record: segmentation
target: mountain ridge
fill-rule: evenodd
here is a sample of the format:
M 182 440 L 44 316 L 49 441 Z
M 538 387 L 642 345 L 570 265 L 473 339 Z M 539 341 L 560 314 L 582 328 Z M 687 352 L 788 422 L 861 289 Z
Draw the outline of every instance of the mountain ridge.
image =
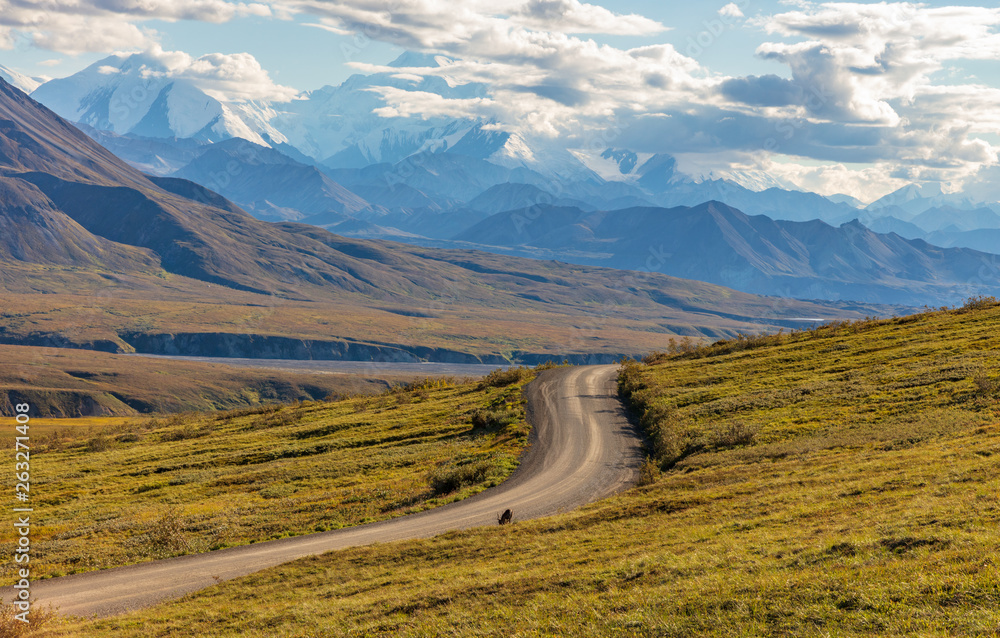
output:
M 120 252 L 100 264 L 70 252 L 62 270 L 43 269 L 8 236 L 0 237 L 6 261 L 0 282 L 7 290 L 55 292 L 54 287 L 100 291 L 98 310 L 74 320 L 85 344 L 102 342 L 123 348 L 143 334 L 198 333 L 218 333 L 217 322 L 201 323 L 197 304 L 223 303 L 245 310 L 261 304 L 286 307 L 263 321 L 268 331 L 248 334 L 350 343 L 375 349 L 395 338 L 401 350 L 459 344 L 479 357 L 614 355 L 629 353 L 668 334 L 721 336 L 757 326 L 801 325 L 801 317 L 831 318 L 857 315 L 863 307 L 765 299 L 712 285 L 649 273 L 634 282 L 634 274 L 599 268 L 513 258 L 473 251 L 445 251 L 384 241 L 371 241 L 334 235 L 313 225 L 260 222 L 222 197 L 194 183 L 175 178 L 148 177 L 138 173 L 67 122 L 14 88 L 0 83 L 0 176 L 11 181 L 9 202 L 0 208 L 3 224 L 16 217 L 18 207 L 31 207 L 30 194 L 55 225 L 74 229 L 80 238 Z M 16 314 L 0 322 L 0 334 L 7 343 L 30 342 L 48 345 L 74 343 L 61 332 L 38 332 L 35 325 L 59 325 L 60 315 L 81 316 L 52 294 L 36 298 L 17 293 L 12 308 L 35 303 L 45 322 L 21 322 Z M 380 317 L 379 323 L 399 324 L 398 308 L 409 308 L 397 332 L 385 333 L 375 321 L 356 317 Z M 338 316 L 345 329 L 331 332 L 316 315 Z M 135 319 L 124 324 L 108 309 L 119 304 Z M 162 308 L 169 322 L 146 314 L 144 308 Z M 726 299 L 727 317 L 712 313 Z M 294 327 L 285 327 L 285 315 L 296 318 Z

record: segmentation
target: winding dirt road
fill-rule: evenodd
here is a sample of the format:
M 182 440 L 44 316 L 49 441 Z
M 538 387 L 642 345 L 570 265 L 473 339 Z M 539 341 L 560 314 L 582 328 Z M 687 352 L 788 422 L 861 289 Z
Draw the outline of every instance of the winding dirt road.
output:
M 420 513 L 383 522 L 117 568 L 39 581 L 30 587 L 37 603 L 55 605 L 61 613 L 83 616 L 108 616 L 142 608 L 228 580 L 302 557 L 353 546 L 435 536 L 446 531 L 495 524 L 497 514 L 510 507 L 519 521 L 564 512 L 614 493 L 633 484 L 641 458 L 639 436 L 626 417 L 615 388 L 616 365 L 555 368 L 543 372 L 527 388 L 529 422 L 533 425 L 532 441 L 516 472 L 504 483 L 468 499 Z M 3 600 L 11 600 L 13 589 L 4 589 Z

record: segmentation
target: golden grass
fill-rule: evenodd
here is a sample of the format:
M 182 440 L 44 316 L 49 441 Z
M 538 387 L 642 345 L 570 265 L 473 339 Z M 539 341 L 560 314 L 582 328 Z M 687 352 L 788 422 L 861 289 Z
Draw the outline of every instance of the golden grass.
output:
M 633 369 L 629 390 L 678 425 L 681 455 L 664 460 L 665 472 L 648 485 L 558 517 L 449 534 L 432 539 L 351 549 L 294 562 L 214 587 L 152 609 L 101 621 L 67 621 L 47 635 L 70 636 L 694 636 L 953 636 L 996 635 L 1000 628 L 1000 573 L 995 549 L 1000 545 L 1000 435 L 996 364 L 1000 307 L 963 312 L 934 312 L 911 318 L 834 326 L 747 347 L 717 345 L 715 351 L 655 357 L 655 363 Z M 734 419 L 748 428 L 732 434 Z
M 146 419 L 82 419 L 67 427 L 62 420 L 39 420 L 31 422 L 31 505 L 39 522 L 32 535 L 34 578 L 72 573 L 347 526 L 404 515 L 455 500 L 499 483 L 513 470 L 528 439 L 520 390 L 530 374 L 516 383 L 479 389 L 476 384 L 433 378 L 375 396 L 357 396 L 332 403 L 304 402 L 292 405 L 273 405 L 216 413 L 189 413 Z M 9 580 L 14 566 L 12 531 L 0 531 L 0 574 Z M 504 417 L 478 424 L 473 417 L 485 411 Z M 2 483 L 13 490 L 12 477 Z

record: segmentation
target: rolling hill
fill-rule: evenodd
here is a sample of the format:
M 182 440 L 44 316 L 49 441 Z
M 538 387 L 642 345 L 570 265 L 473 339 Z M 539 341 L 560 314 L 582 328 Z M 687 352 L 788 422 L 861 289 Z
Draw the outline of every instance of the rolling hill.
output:
M 572 512 L 502 527 L 494 525 L 430 538 L 355 548 L 304 559 L 219 585 L 184 599 L 118 618 L 67 622 L 60 636 L 141 637 L 157 632 L 180 636 L 241 636 L 267 627 L 274 635 L 292 637 L 303 632 L 391 636 L 462 635 L 659 636 L 775 635 L 811 636 L 993 635 L 1000 620 L 1000 586 L 996 573 L 1000 488 L 997 353 L 1000 306 L 985 304 L 882 321 L 861 321 L 759 341 L 745 339 L 653 357 L 626 367 L 620 387 L 646 406 L 644 424 L 665 455 L 663 469 L 647 466 L 645 485 Z M 103 542 L 100 533 L 79 541 L 91 549 Z M 256 596 L 260 603 L 247 610 L 246 599 Z M 280 589 L 288 595 L 260 595 Z

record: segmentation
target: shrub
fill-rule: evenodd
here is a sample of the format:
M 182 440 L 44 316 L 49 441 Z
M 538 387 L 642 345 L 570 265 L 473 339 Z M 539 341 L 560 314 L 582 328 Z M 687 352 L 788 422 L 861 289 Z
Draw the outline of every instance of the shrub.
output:
M 58 615 L 50 606 L 42 607 L 32 600 L 30 611 L 28 615 L 29 622 L 26 623 L 16 618 L 16 614 L 20 613 L 12 604 L 6 604 L 0 605 L 0 638 L 18 638 L 35 634 L 39 629 L 57 619 Z
M 658 465 L 654 460 L 647 456 L 639 470 L 639 476 L 637 485 L 642 486 L 649 485 L 656 482 L 661 477 L 661 471 Z
M 524 381 L 530 377 L 531 373 L 530 369 L 522 366 L 508 368 L 507 370 L 498 369 L 491 372 L 482 379 L 478 385 L 478 389 L 482 390 L 489 387 L 503 387 Z
M 993 296 L 985 296 L 982 295 L 978 296 L 969 297 L 958 310 L 960 312 L 965 312 L 988 309 L 1000 305 L 1000 300 Z
M 477 409 L 472 413 L 471 418 L 473 427 L 477 429 L 489 429 L 487 430 L 501 429 L 518 421 L 519 419 L 518 414 L 512 411 L 500 409 Z
M 569 365 L 566 359 L 562 364 L 549 360 L 545 362 L 535 366 L 535 371 L 541 371 Z
M 160 435 L 160 441 L 165 442 L 173 442 L 202 437 L 209 435 L 212 430 L 207 427 L 199 428 L 194 424 L 190 424 L 182 428 L 178 428 L 165 432 Z
M 111 439 L 102 433 L 95 436 L 89 439 L 86 445 L 87 452 L 102 452 L 108 450 L 112 445 L 112 439 Z
M 976 387 L 976 394 L 983 397 L 989 397 L 995 394 L 1000 384 L 997 380 L 988 376 L 985 370 L 981 370 L 972 377 L 973 382 Z
M 429 482 L 434 493 L 440 495 L 453 492 L 464 486 L 474 485 L 484 481 L 488 478 L 494 465 L 486 460 L 479 460 L 457 465 L 445 465 L 433 470 Z
M 756 425 L 745 424 L 744 422 L 734 420 L 725 425 L 720 431 L 716 432 L 714 442 L 715 447 L 726 448 L 752 444 L 755 439 L 759 429 Z

